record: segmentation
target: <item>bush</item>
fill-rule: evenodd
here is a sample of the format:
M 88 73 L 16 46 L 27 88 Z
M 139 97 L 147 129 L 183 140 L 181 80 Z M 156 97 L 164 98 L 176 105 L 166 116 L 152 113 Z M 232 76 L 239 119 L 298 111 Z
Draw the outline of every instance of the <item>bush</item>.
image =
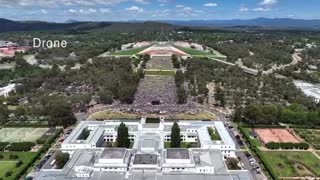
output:
M 9 159 L 14 160 L 18 159 L 19 158 L 18 155 L 14 154 L 10 154 Z
M 16 168 L 20 167 L 23 163 L 20 159 L 16 164 Z
M 301 142 L 303 143 L 280 143 L 270 142 L 270 143 L 265 144 L 266 148 L 271 149 L 281 149 L 279 148 L 284 149 L 305 149 L 305 150 L 309 148 L 309 144 L 305 143 Z
M 8 177 L 12 175 L 12 171 L 9 171 L 5 173 L 5 177 Z
M 7 150 L 12 151 L 29 151 L 31 150 L 34 145 L 35 147 L 35 143 L 31 142 L 13 142 L 15 143 L 11 143 L 7 148 Z

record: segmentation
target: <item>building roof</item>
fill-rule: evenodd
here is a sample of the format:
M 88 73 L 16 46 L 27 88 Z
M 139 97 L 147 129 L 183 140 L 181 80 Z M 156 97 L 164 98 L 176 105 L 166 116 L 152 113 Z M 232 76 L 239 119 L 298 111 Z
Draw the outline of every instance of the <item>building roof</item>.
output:
M 133 164 L 156 164 L 158 163 L 157 159 L 158 161 L 158 156 L 155 154 L 135 154 Z
M 100 158 L 107 159 L 122 159 L 124 158 L 126 153 L 126 149 L 124 148 L 105 148 L 102 152 L 101 156 L 100 157 Z
M 168 148 L 170 149 L 166 149 L 166 158 L 169 159 L 190 159 L 190 157 L 189 150 L 185 148 Z

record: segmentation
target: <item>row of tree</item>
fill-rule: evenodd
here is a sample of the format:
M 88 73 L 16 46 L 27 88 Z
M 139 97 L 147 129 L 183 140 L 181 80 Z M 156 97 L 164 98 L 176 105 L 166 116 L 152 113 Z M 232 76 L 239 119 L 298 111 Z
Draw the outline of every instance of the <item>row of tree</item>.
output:
M 296 124 L 312 126 L 315 125 L 320 125 L 320 111 L 314 110 L 309 110 L 303 106 L 299 104 L 293 104 L 287 107 L 283 107 L 274 105 L 261 105 L 251 104 L 242 109 L 237 109 L 235 112 L 234 121 L 241 121 L 248 124 L 254 125 L 258 124 L 271 125 L 276 125 L 280 123 Z

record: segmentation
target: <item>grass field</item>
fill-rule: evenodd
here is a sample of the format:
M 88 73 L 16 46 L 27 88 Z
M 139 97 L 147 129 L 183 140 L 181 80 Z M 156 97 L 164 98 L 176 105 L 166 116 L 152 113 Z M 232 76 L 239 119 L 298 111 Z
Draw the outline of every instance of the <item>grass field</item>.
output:
M 146 72 L 145 70 L 145 75 L 154 75 L 169 76 L 174 76 L 175 72 L 174 74 L 174 71 L 170 70 L 164 71 L 166 70 L 147 70 Z
M 91 120 L 106 120 L 123 119 L 139 119 L 140 117 L 138 115 L 126 113 L 115 111 L 100 111 L 102 112 L 98 112 L 93 114 L 88 118 Z
M 215 51 L 212 53 L 204 51 L 202 51 L 194 49 L 182 47 L 175 47 L 177 48 L 192 56 L 210 57 L 214 57 L 225 58 L 225 56 L 220 53 Z
M 301 137 L 307 141 L 309 143 L 316 149 L 320 149 L 320 130 L 312 129 L 295 129 L 295 130 L 300 136 Z
M 36 154 L 37 153 L 27 152 L 0 152 L 0 155 L 4 156 L 2 157 L 4 158 L 0 159 L 0 178 L 8 180 L 13 180 L 15 176 L 16 175 L 23 170 L 27 168 L 27 163 L 31 161 L 32 159 Z M 22 166 L 16 167 L 16 164 L 19 160 L 23 162 Z M 10 159 L 10 155 L 16 155 L 19 157 L 16 159 Z M 6 173 L 8 172 L 10 171 L 12 172 L 11 176 L 5 177 Z
M 0 129 L 0 141 L 3 142 L 34 142 L 43 135 L 50 129 L 48 128 L 4 128 Z
M 320 161 L 312 152 L 282 151 L 261 151 L 262 154 L 272 168 L 278 177 L 295 177 L 316 176 L 320 177 Z
M 215 116 L 207 112 L 200 111 L 202 112 L 198 112 L 194 114 L 187 114 L 185 113 L 181 114 L 177 114 L 172 117 L 172 119 L 185 120 L 211 120 L 215 118 Z
M 117 56 L 117 55 L 122 56 L 129 56 L 137 54 L 147 48 L 149 47 L 143 47 L 141 48 L 137 48 L 128 50 L 118 51 L 111 53 L 112 55 Z

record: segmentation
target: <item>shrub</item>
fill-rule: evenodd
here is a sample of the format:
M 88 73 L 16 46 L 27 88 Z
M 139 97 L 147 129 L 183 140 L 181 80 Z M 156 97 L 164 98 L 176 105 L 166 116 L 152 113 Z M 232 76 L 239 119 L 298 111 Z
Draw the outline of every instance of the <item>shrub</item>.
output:
M 9 159 L 14 160 L 15 160 L 19 158 L 19 156 L 15 154 L 10 154 Z
M 31 142 L 13 142 L 15 143 L 11 143 L 7 148 L 7 150 L 12 151 L 30 151 L 33 146 L 35 146 L 35 143 Z
M 20 167 L 23 163 L 20 159 L 16 164 L 16 168 Z
M 12 175 L 12 171 L 9 171 L 5 173 L 5 177 L 8 177 Z

